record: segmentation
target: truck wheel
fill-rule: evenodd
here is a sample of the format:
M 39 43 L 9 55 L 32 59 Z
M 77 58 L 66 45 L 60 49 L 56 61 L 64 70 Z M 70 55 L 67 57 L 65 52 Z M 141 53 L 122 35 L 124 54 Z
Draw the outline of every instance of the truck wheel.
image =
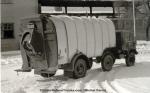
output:
M 55 72 L 54 74 L 42 73 L 41 72 L 41 76 L 45 78 L 47 78 L 51 77 L 55 75 Z
M 103 71 L 110 71 L 111 70 L 114 63 L 114 59 L 111 53 L 106 53 L 108 54 L 105 54 L 102 60 L 102 63 L 101 63 Z
M 126 60 L 126 65 L 129 66 L 133 66 L 135 63 L 135 54 L 136 53 L 133 52 L 129 53 L 126 57 L 125 62 Z
M 86 74 L 87 69 L 86 60 L 82 58 L 81 58 L 77 59 L 77 60 L 74 66 L 74 73 L 73 71 L 74 75 L 74 78 L 78 79 L 79 78 L 84 77 Z

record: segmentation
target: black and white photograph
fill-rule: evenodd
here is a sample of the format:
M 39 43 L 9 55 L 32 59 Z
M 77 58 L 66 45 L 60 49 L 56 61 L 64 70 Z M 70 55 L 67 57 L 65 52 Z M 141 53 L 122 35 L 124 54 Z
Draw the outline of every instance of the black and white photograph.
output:
M 0 23 L 1 37 L 0 58 L 1 82 L 0 93 L 150 93 L 150 0 L 0 0 Z

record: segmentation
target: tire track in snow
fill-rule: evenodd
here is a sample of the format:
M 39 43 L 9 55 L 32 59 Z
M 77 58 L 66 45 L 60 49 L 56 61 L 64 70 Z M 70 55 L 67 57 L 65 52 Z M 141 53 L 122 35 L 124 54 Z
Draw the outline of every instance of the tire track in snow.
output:
M 53 86 L 49 86 L 49 87 L 47 87 L 48 90 L 49 88 L 50 87 L 52 89 L 52 88 L 57 89 L 82 89 L 80 90 L 85 89 L 92 89 L 91 86 L 92 85 L 96 85 L 92 88 L 102 89 L 100 90 L 105 90 L 105 88 L 102 83 L 108 81 L 110 81 L 114 79 L 113 76 L 114 78 L 114 71 L 106 72 L 102 72 L 102 70 L 98 68 L 99 69 L 93 69 L 89 71 L 88 72 L 86 76 L 86 77 L 78 79 L 70 79 L 68 78 L 64 81 L 65 80 L 61 79 L 65 77 L 61 75 L 62 76 L 54 76 L 53 79 L 49 79 L 51 80 L 55 80 L 53 82 L 49 82 L 53 84 Z M 106 83 L 110 86 L 108 87 L 112 87 L 110 83 Z M 61 93 L 59 92 L 54 92 L 57 93 Z M 85 93 L 84 91 L 81 93 Z M 111 75 L 111 79 L 110 77 Z M 56 83 L 55 81 L 56 79 Z M 105 91 L 104 93 L 106 93 Z
M 103 88 L 105 88 L 108 93 L 119 93 L 116 88 L 114 87 L 114 85 L 112 85 L 114 79 L 115 80 L 116 78 L 116 74 L 119 73 L 121 71 L 121 69 L 124 69 L 124 67 L 126 67 L 125 64 L 122 63 L 121 64 L 114 64 L 114 65 L 111 71 L 108 72 L 103 72 L 108 74 L 105 74 L 105 78 L 107 79 L 102 83 Z M 115 62 L 116 63 L 119 61 Z M 119 60 L 120 61 L 120 60 Z
M 106 79 L 101 77 L 104 77 L 105 74 L 104 73 L 105 72 L 101 72 L 102 70 L 98 68 L 99 69 L 93 69 L 89 71 L 88 72 L 86 76 L 86 77 L 80 79 L 74 80 L 70 79 L 72 80 L 67 81 L 65 85 L 63 86 L 62 87 L 62 88 L 69 89 L 73 88 L 74 90 L 74 88 L 83 90 L 84 89 L 97 89 L 101 90 L 105 93 L 107 92 L 103 91 L 104 90 L 105 90 L 100 83 L 104 81 Z M 81 92 L 84 93 L 85 93 L 85 91 Z M 104 74 L 100 74 L 102 73 L 103 73 Z M 93 84 L 93 88 L 92 86 Z
M 42 93 L 43 91 L 45 93 L 46 89 L 48 93 L 62 93 L 58 91 L 48 91 L 51 90 L 57 90 L 55 89 L 59 90 L 62 85 L 64 85 L 68 78 L 63 76 L 64 75 L 59 75 L 57 76 L 56 76 L 48 78 L 44 78 L 40 80 L 36 80 L 39 81 L 37 82 L 44 83 L 42 90 Z M 47 85 L 44 84 L 47 83 Z
M 97 79 L 98 79 L 100 78 L 96 78 L 100 75 L 101 71 L 100 69 L 94 69 L 89 71 L 88 70 L 86 77 L 78 79 L 68 79 L 68 80 L 64 82 L 64 84 L 59 86 L 59 87 L 56 88 L 61 89 L 69 89 L 67 90 L 72 89 L 78 89 L 76 90 L 80 89 L 78 90 L 88 89 L 93 89 L 93 88 L 96 89 L 96 88 L 100 90 L 105 90 L 101 87 L 103 86 L 100 86 Z M 91 88 L 91 84 L 96 84 L 96 86 L 95 86 L 92 88 Z M 85 91 L 82 91 L 82 93 L 85 93 Z

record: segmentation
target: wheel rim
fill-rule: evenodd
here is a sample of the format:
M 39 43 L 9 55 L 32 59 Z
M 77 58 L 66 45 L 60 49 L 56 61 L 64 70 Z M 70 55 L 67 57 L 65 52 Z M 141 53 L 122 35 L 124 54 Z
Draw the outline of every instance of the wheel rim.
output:
M 82 66 L 81 62 L 77 68 L 78 73 L 81 75 L 83 73 L 84 69 L 83 64 Z
M 86 70 L 85 65 L 84 63 L 86 62 L 82 59 L 79 59 L 76 64 L 75 69 L 75 73 L 79 76 L 83 76 L 84 75 Z
M 110 70 L 112 68 L 113 62 L 113 58 L 109 55 L 107 55 L 104 60 L 104 67 L 108 70 Z

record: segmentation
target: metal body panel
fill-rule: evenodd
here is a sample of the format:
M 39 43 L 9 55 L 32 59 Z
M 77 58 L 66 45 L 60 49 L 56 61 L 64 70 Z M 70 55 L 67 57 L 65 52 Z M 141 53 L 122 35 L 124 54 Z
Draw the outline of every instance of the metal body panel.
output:
M 58 64 L 64 64 L 68 62 L 68 55 L 66 54 L 68 54 L 67 50 L 68 52 L 67 48 L 68 50 L 67 39 L 66 32 L 65 23 L 64 25 L 63 21 L 56 17 L 50 17 L 50 18 L 53 22 L 54 23 L 57 35 L 58 50 Z
M 85 56 L 87 54 L 86 50 L 87 46 L 86 44 L 87 40 L 86 33 L 83 21 L 80 17 L 73 17 L 74 22 L 76 26 L 77 33 L 78 47 L 78 51 L 84 54 Z
M 69 63 L 75 54 L 80 52 L 90 58 L 91 57 L 101 56 L 103 52 L 106 48 L 113 47 L 115 47 L 116 42 L 115 35 L 115 29 L 113 24 L 111 21 L 111 20 L 104 18 L 106 19 L 98 18 L 87 18 L 77 17 L 59 16 L 53 16 L 49 18 L 54 22 L 54 23 L 57 35 L 58 51 L 58 65 L 61 64 Z
M 58 48 L 58 55 L 59 57 L 62 56 L 63 58 L 58 58 L 58 64 L 64 64 L 70 62 L 70 61 L 73 57 L 75 54 L 80 52 L 90 58 L 91 57 L 101 56 L 103 52 L 106 48 L 113 47 L 115 47 L 116 43 L 115 34 L 115 29 L 113 24 L 112 21 L 106 18 L 105 19 L 99 18 L 92 18 L 76 17 L 60 16 L 54 17 L 56 16 L 53 16 L 49 18 L 54 22 L 57 34 Z M 60 59 L 64 59 L 62 60 L 60 62 Z
M 99 21 L 102 28 L 103 42 L 103 50 L 107 48 L 109 48 L 110 45 L 109 44 L 110 40 L 109 42 L 109 31 L 107 23 L 104 19 L 100 18 L 99 17 Z
M 94 50 L 95 47 L 95 37 L 93 25 L 90 19 L 88 18 L 83 18 L 83 20 L 86 31 L 87 35 L 86 33 L 87 37 L 87 57 L 93 57 L 94 55 L 95 50 L 94 52 L 95 48 Z
M 70 62 L 71 58 L 75 55 L 77 51 L 77 45 L 78 47 L 77 43 L 78 45 L 77 40 L 77 35 L 75 23 L 74 23 L 72 18 L 67 16 L 61 16 L 60 18 L 65 24 L 66 29 L 67 33 L 68 43 L 68 62 Z
M 95 33 L 95 56 L 100 56 L 103 52 L 103 38 L 102 31 L 102 27 L 99 22 L 100 21 L 95 18 L 92 18 L 92 22 L 94 27 Z
M 109 32 L 109 37 L 110 41 L 109 44 L 110 42 L 110 47 L 115 47 L 116 45 L 116 41 L 115 28 L 113 22 L 109 19 L 105 19 L 106 23 L 107 21 Z

